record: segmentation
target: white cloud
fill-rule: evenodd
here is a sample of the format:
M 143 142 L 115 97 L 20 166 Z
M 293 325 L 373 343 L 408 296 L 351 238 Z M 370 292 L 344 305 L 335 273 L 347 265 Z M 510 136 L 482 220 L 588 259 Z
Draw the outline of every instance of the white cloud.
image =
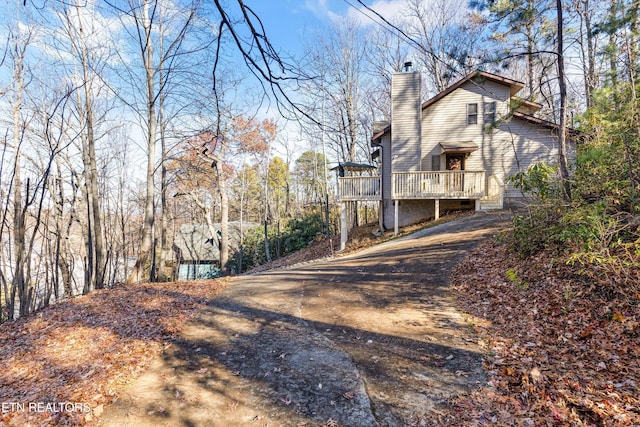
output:
M 406 0 L 376 0 L 368 7 L 389 21 L 393 21 L 400 16 L 402 10 L 406 3 Z M 356 22 L 363 26 L 367 26 L 375 24 L 375 22 L 380 22 L 380 18 L 373 12 L 355 2 L 354 5 L 349 7 L 346 14 L 347 18 Z M 356 8 L 355 6 L 360 6 Z
M 305 0 L 303 7 L 321 19 L 328 19 L 331 21 L 338 21 L 345 18 L 353 21 L 363 26 L 368 26 L 375 23 L 371 19 L 380 20 L 375 14 L 360 4 L 355 0 L 347 2 L 338 2 L 334 1 L 332 5 L 329 0 Z M 386 19 L 390 20 L 399 15 L 402 8 L 406 3 L 406 0 L 375 0 L 369 7 Z M 350 4 L 346 10 L 341 7 L 348 3 Z
M 305 0 L 304 4 L 304 8 L 310 11 L 315 15 L 322 18 L 323 18 L 330 14 L 328 5 L 326 0 Z

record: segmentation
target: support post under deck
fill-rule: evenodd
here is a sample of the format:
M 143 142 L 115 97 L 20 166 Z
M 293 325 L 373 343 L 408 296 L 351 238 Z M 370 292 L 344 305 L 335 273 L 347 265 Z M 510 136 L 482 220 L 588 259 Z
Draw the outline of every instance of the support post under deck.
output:
M 397 200 L 394 200 L 394 235 L 398 235 L 399 231 L 398 222 L 399 200 L 395 199 Z
M 342 202 L 340 205 L 341 209 L 341 232 L 340 249 L 341 251 L 345 249 L 348 236 L 347 220 L 347 216 L 346 203 Z

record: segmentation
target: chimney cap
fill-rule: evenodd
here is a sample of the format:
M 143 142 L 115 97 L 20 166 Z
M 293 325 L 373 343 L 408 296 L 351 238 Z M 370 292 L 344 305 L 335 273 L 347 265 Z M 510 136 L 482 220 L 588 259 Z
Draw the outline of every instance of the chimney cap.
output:
M 404 62 L 404 71 L 407 72 L 412 68 L 413 64 L 411 61 L 406 61 L 408 62 Z

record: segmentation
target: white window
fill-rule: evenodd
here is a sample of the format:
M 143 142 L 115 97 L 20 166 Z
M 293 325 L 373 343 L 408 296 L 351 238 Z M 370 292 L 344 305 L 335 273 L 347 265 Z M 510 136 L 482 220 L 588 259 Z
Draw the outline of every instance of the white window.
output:
M 486 102 L 483 104 L 484 124 L 490 124 L 495 122 L 496 118 L 496 102 L 494 101 L 492 102 Z
M 467 123 L 468 125 L 477 124 L 478 120 L 478 104 L 476 103 L 471 103 L 467 104 Z

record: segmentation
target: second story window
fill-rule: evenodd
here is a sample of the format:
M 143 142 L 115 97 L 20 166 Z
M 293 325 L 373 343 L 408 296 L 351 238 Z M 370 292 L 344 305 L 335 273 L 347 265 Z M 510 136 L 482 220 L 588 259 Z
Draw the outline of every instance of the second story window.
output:
M 468 104 L 467 105 L 467 124 L 469 125 L 473 124 L 477 124 L 478 120 L 478 104 L 476 103 L 470 103 Z
M 492 102 L 486 102 L 483 104 L 484 124 L 490 124 L 496 121 L 496 102 L 494 101 Z

